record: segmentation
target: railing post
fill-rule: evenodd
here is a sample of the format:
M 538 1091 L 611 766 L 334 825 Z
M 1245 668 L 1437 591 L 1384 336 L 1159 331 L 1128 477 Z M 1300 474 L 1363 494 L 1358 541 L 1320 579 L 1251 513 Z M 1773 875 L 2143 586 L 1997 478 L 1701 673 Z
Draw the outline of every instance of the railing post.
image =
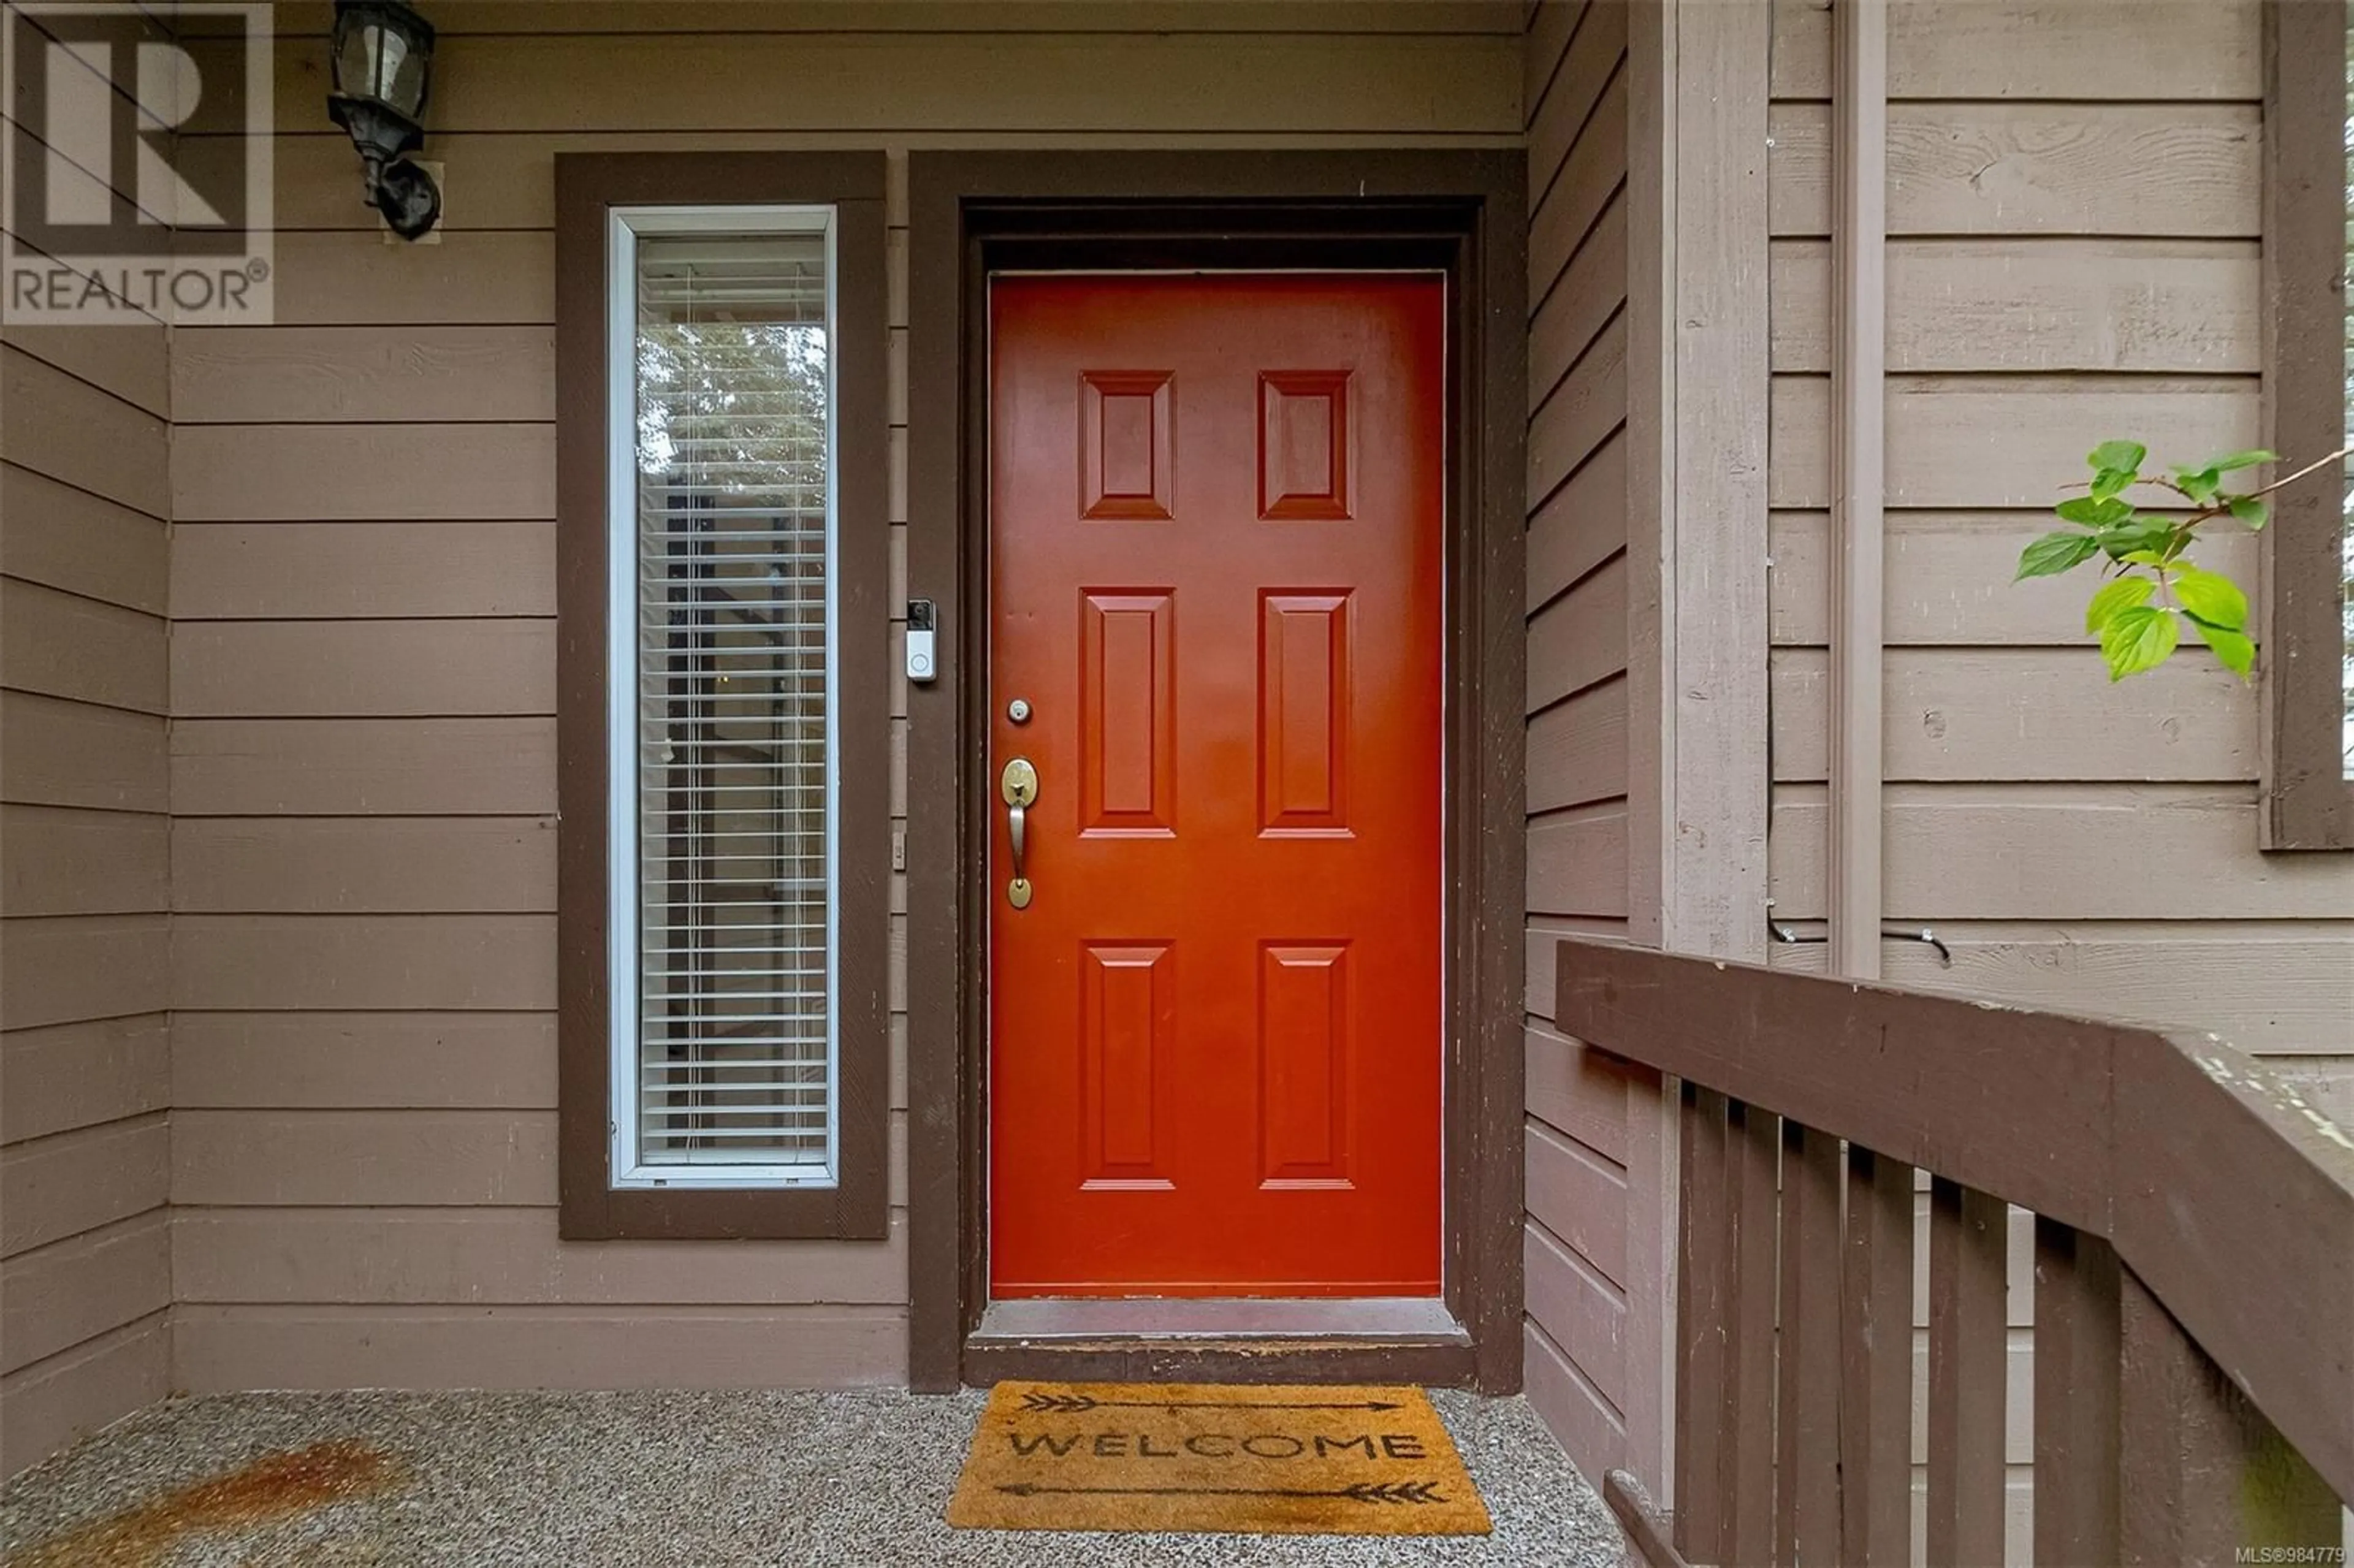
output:
M 1674 1540 L 1683 1555 L 1697 1562 L 1725 1563 L 1726 1501 L 1719 1488 L 1726 1439 L 1722 1396 L 1726 1384 L 1733 1241 L 1727 1209 L 1727 1123 L 1725 1097 L 1686 1081 L 1681 1086 L 1680 1262 L 1674 1342 L 1679 1361 L 1676 1379 Z
M 2335 1548 L 2343 1544 L 2340 1505 L 2327 1485 L 2131 1273 L 2125 1270 L 2120 1283 L 2121 1561 L 2127 1565 L 2232 1564 L 2244 1548 Z M 2282 1557 L 2278 1561 L 2323 1561 L 2328 1559 Z M 2249 1280 L 2246 1288 L 2264 1288 L 2264 1281 Z
M 1930 1568 L 1999 1568 L 2004 1560 L 2005 1489 L 2004 1419 L 2007 1376 L 2007 1206 L 2000 1199 L 1937 1176 L 1932 1181 L 1926 1559 Z
M 1726 1415 L 1731 1438 L 1723 1454 L 1722 1489 L 1729 1520 L 1723 1564 L 1763 1564 L 1773 1561 L 1776 1476 L 1775 1404 L 1776 1317 L 1778 1304 L 1777 1240 L 1780 1118 L 1764 1108 L 1734 1100 L 1728 1125 L 1728 1208 L 1733 1219 L 1734 1237 Z
M 1788 1565 L 1840 1563 L 1840 1394 L 1841 1355 L 1841 1157 L 1839 1139 L 1784 1118 L 1781 1193 L 1781 1264 L 1776 1542 L 1776 1562 Z
M 2108 1242 L 2040 1215 L 2035 1222 L 2034 1292 L 2034 1557 L 2039 1563 L 2106 1563 L 2119 1561 L 2119 1263 Z
M 1910 1165 L 1850 1144 L 1848 1153 L 1845 1281 L 1842 1292 L 1840 1453 L 1843 1520 L 1840 1562 L 1860 1568 L 1906 1568 L 1911 1560 L 1911 1436 L 1914 1230 L 1914 1171 Z

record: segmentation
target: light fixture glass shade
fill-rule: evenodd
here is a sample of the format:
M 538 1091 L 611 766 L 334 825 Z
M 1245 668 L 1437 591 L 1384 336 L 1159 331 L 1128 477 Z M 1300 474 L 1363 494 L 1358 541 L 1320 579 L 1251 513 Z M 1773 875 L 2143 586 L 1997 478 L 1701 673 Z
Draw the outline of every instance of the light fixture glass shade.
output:
M 333 44 L 334 89 L 337 97 L 365 104 L 414 126 L 421 122 L 429 87 L 429 68 L 434 38 L 433 27 L 400 0 L 338 0 Z

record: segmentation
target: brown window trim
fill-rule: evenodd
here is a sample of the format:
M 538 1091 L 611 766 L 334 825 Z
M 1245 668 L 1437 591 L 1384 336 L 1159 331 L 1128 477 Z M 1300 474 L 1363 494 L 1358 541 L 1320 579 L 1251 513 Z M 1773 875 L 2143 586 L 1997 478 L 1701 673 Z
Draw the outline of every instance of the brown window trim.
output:
M 882 1238 L 887 1234 L 888 1041 L 889 657 L 885 156 L 879 153 L 688 153 L 556 155 L 559 864 L 557 868 L 560 1234 L 570 1239 Z M 837 205 L 836 261 L 838 810 L 838 1186 L 829 1189 L 613 1190 L 609 1176 L 610 1074 L 607 874 L 607 212 L 614 205 Z
M 2346 0 L 2274 0 L 2265 7 L 2267 79 L 2264 143 L 2264 363 L 2267 443 L 2291 464 L 2303 464 L 2345 445 L 2347 423 L 2341 331 L 2346 303 L 2344 153 Z M 2264 847 L 2274 850 L 2354 850 L 2354 785 L 2343 772 L 2342 511 L 2340 491 L 2325 483 L 2305 483 L 2280 493 L 2264 540 L 2263 694 L 2264 742 Z

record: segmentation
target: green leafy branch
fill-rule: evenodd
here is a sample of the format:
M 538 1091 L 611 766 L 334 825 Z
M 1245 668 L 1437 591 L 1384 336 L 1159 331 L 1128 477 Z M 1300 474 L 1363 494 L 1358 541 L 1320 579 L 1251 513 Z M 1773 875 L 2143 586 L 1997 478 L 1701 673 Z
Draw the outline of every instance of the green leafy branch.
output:
M 2174 466 L 2167 476 L 2143 473 L 2148 450 L 2139 442 L 2110 440 L 2089 453 L 2087 493 L 2060 502 L 2054 513 L 2069 527 L 2043 535 L 2023 549 L 2015 580 L 2058 575 L 2096 559 L 2106 580 L 2086 607 L 2085 630 L 2097 637 L 2113 682 L 2158 666 L 2177 650 L 2185 620 L 2227 668 L 2245 681 L 2253 667 L 2256 645 L 2246 634 L 2247 598 L 2238 583 L 2190 561 L 2188 553 L 2201 524 L 2225 516 L 2253 531 L 2263 528 L 2270 516 L 2267 495 L 2344 459 L 2350 449 L 2342 449 L 2263 486 L 2243 493 L 2225 490 L 2225 476 L 2279 461 L 2276 454 L 2262 449 L 2234 452 L 2199 466 Z M 2152 488 L 2188 503 L 2191 511 L 2144 512 L 2130 493 Z

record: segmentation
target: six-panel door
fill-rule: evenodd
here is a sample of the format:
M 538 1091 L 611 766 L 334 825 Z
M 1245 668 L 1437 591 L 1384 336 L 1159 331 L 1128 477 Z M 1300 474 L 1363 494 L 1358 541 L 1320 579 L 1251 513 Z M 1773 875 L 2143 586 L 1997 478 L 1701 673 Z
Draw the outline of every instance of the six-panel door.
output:
M 1440 1280 L 1445 347 L 1443 284 L 1433 276 L 1291 275 L 1003 277 L 991 282 L 991 1277 L 994 1295 L 1432 1295 Z M 1023 832 L 1029 906 L 1013 906 L 1010 821 L 995 785 L 1016 757 L 1039 774 Z

